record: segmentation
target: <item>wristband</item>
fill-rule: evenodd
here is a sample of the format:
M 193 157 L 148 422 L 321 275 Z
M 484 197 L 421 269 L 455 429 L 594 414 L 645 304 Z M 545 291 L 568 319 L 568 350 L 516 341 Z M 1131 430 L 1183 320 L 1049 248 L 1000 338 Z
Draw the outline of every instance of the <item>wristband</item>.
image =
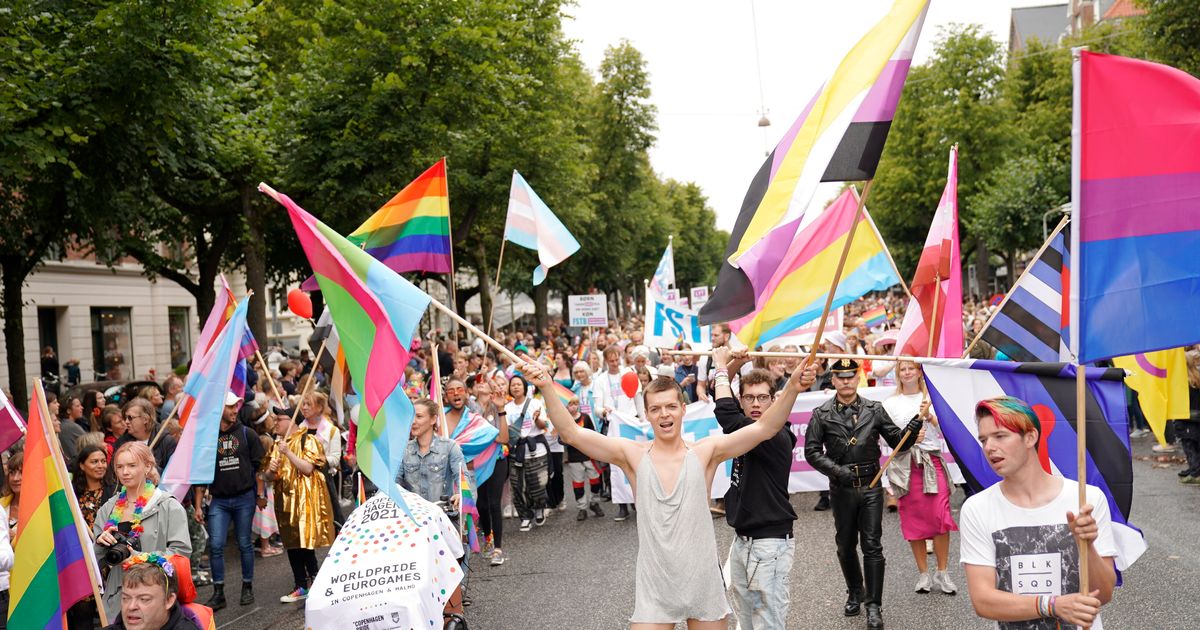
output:
M 727 367 L 722 367 L 717 369 L 713 371 L 714 379 L 723 376 L 728 377 L 729 373 Z
M 1056 602 L 1057 596 L 1049 596 L 1048 607 L 1049 617 L 1057 618 L 1056 609 Z

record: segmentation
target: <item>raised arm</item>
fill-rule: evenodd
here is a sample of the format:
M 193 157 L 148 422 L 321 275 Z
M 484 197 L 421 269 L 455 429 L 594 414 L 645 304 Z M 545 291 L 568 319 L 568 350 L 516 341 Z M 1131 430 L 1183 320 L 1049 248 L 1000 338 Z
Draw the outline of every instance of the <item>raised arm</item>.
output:
M 807 390 L 815 381 L 815 367 L 806 363 L 802 368 L 794 371 L 786 386 L 759 420 L 734 432 L 710 438 L 704 441 L 712 441 L 713 454 L 709 461 L 711 465 L 746 453 L 762 442 L 774 436 L 783 427 L 790 415 L 798 394 Z M 723 382 L 727 376 L 720 376 Z M 714 360 L 718 356 L 714 352 Z
M 551 377 L 540 364 L 522 362 L 518 368 L 524 376 L 541 391 L 549 420 L 558 433 L 560 441 L 578 449 L 591 458 L 616 465 L 627 471 L 631 469 L 630 465 L 629 446 L 636 446 L 633 441 L 605 436 L 595 431 L 584 430 L 576 424 L 554 391 Z

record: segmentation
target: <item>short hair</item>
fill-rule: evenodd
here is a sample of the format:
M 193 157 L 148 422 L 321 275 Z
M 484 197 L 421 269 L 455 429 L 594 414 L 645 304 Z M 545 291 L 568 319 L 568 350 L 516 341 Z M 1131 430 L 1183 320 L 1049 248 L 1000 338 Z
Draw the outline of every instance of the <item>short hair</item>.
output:
M 124 573 L 122 577 L 122 588 L 133 586 L 155 586 L 163 588 L 164 594 L 168 596 L 178 591 L 177 583 L 173 576 L 168 576 L 165 570 L 156 563 L 152 562 L 142 562 L 131 565 L 128 569 L 124 569 Z
M 605 347 L 603 351 L 603 356 L 606 360 L 611 358 L 620 356 L 621 351 L 619 347 L 615 345 L 610 345 Z
M 665 376 L 659 376 L 652 379 L 643 389 L 643 404 L 648 403 L 648 395 L 653 394 L 671 391 L 675 392 L 681 404 L 687 405 L 685 394 L 674 378 Z
M 592 370 L 590 366 L 587 362 L 583 361 L 576 361 L 572 367 L 572 373 L 578 370 L 583 370 L 588 377 L 592 376 Z
M 975 413 L 977 421 L 985 417 L 992 417 L 997 425 L 1016 433 L 1023 434 L 1036 430 L 1040 439 L 1041 428 L 1040 423 L 1035 411 L 1023 400 L 1009 396 L 1004 396 L 983 400 L 977 403 Z
M 769 371 L 761 368 L 755 368 L 740 377 L 740 383 L 743 392 L 748 387 L 761 384 L 766 384 L 769 389 L 769 393 L 773 396 L 776 391 L 775 382 L 776 380 Z
M 143 443 L 138 441 L 131 441 L 125 443 L 119 448 L 115 452 L 112 459 L 112 466 L 115 471 L 116 462 L 120 455 L 128 453 L 148 467 L 147 478 L 156 485 L 159 483 L 159 474 L 156 461 L 150 447 Z
M 110 418 L 114 416 L 119 420 L 124 421 L 122 409 L 118 405 L 110 404 L 102 408 L 100 416 L 101 420 L 101 430 L 106 431 L 110 430 L 111 423 Z
M 726 323 L 718 323 L 713 325 L 713 330 L 719 329 L 723 331 L 723 334 L 729 335 L 731 334 L 731 330 L 730 326 Z

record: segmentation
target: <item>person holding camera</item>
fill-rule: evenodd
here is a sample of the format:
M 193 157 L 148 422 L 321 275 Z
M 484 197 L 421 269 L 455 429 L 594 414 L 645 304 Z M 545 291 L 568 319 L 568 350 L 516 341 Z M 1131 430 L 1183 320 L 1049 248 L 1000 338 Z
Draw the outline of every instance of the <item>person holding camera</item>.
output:
M 120 487 L 118 493 L 110 499 L 97 511 L 93 527 L 96 554 L 102 565 L 110 567 L 102 601 L 109 618 L 114 618 L 120 613 L 123 573 L 122 563 L 133 554 L 139 552 L 170 553 L 189 555 L 192 551 L 185 509 L 173 496 L 157 487 L 159 476 L 154 456 L 149 447 L 139 442 L 128 442 L 118 449 L 114 458 L 114 470 Z

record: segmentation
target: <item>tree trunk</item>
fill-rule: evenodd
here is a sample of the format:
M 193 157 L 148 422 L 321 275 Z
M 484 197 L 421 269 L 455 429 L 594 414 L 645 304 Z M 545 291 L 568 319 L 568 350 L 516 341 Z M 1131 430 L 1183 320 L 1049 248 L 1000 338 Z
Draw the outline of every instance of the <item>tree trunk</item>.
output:
M 12 404 L 28 418 L 27 410 L 29 395 L 25 365 L 25 344 L 23 322 L 23 285 L 24 277 L 15 270 L 24 261 L 4 260 L 0 262 L 0 270 L 3 274 L 3 300 L 0 312 L 4 321 L 3 325 L 6 347 L 6 360 L 9 373 L 9 388 Z
M 251 199 L 253 188 L 248 182 L 242 189 L 242 202 L 243 212 L 248 228 L 248 238 L 244 244 L 244 251 L 247 289 L 252 291 L 247 316 L 247 323 L 253 335 L 260 345 L 266 345 L 268 338 L 266 305 L 267 307 L 265 256 L 259 213 Z
M 543 283 L 534 287 L 533 298 L 535 309 L 535 327 L 537 332 L 543 331 L 548 325 L 548 305 L 549 287 L 544 281 Z
M 976 273 L 981 299 L 986 300 L 991 293 L 991 285 L 990 252 L 987 246 L 981 237 L 977 237 L 975 249 L 976 261 Z

